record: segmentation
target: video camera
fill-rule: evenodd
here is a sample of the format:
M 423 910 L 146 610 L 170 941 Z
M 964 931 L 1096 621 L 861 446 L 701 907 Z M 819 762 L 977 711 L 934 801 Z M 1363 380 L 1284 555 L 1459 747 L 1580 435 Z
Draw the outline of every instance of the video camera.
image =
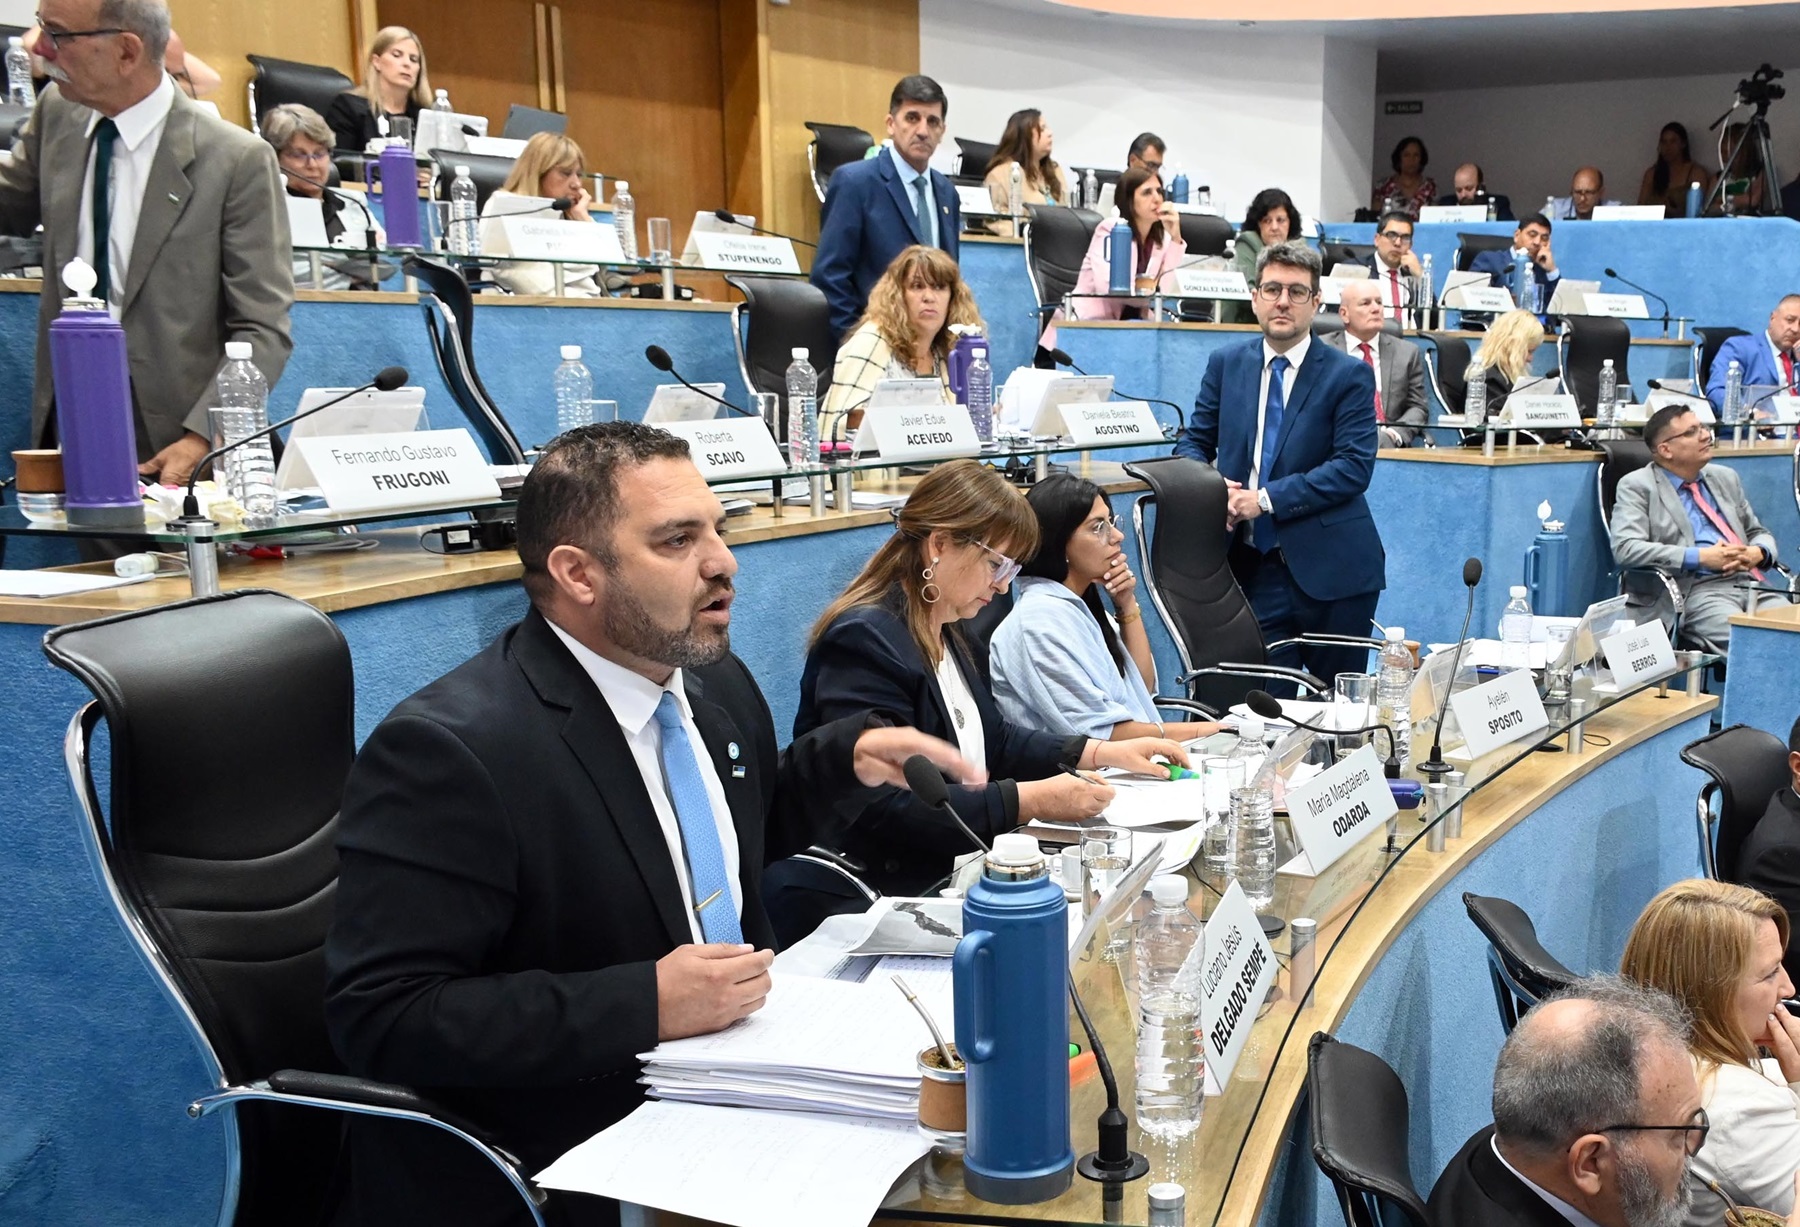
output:
M 1736 88 L 1737 96 L 1741 104 L 1754 105 L 1766 109 L 1770 102 L 1785 98 L 1785 87 L 1773 83 L 1785 74 L 1781 71 L 1764 62 L 1748 79 L 1740 81 Z

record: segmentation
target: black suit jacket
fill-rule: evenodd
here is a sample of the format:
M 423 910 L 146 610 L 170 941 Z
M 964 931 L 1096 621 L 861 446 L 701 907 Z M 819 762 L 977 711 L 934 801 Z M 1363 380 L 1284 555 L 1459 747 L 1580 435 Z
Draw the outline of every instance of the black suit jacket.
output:
M 1770 895 L 1788 911 L 1791 932 L 1800 919 L 1800 801 L 1791 785 L 1778 789 L 1765 812 L 1741 846 L 1738 859 L 1738 881 Z M 1791 979 L 1800 974 L 1800 943 L 1791 942 L 1783 960 Z
M 1488 198 L 1496 205 L 1496 221 L 1510 221 L 1515 220 L 1509 196 L 1497 193 L 1490 193 Z M 1451 192 L 1440 196 L 1437 203 L 1441 206 L 1456 206 L 1461 204 L 1455 193 Z M 1484 204 L 1485 200 L 1474 202 Z
M 335 921 L 327 942 L 327 1023 L 337 1051 L 354 1074 L 411 1085 L 484 1126 L 534 1170 L 628 1113 L 641 1101 L 636 1056 L 657 1044 L 656 960 L 693 940 L 668 847 L 621 729 L 591 678 L 535 611 L 475 657 L 399 705 L 370 736 L 351 770 L 338 831 L 341 865 Z M 777 754 L 769 709 L 742 662 L 731 658 L 684 675 L 696 723 L 723 786 L 737 828 L 745 939 L 766 948 L 774 941 L 758 890 L 763 865 L 811 841 L 808 798 L 852 787 L 851 748 L 864 721 L 841 721 Z M 519 1222 L 510 1190 L 472 1149 L 430 1127 L 357 1118 L 353 1126 L 353 1222 Z M 605 1221 L 612 1204 L 578 1197 L 561 1211 L 565 1222 Z
M 1434 1227 L 1569 1227 L 1560 1213 L 1505 1167 L 1491 1147 L 1493 1128 L 1490 1124 L 1470 1138 L 1441 1174 L 1429 1197 L 1428 1212 Z
M 359 154 L 364 152 L 369 141 L 381 135 L 373 109 L 367 99 L 353 91 L 344 91 L 336 96 L 323 117 L 334 133 L 334 148 Z M 403 116 L 411 121 L 416 134 L 420 107 L 416 100 L 410 98 Z
M 812 646 L 804 668 L 794 732 L 797 738 L 831 721 L 866 712 L 954 743 L 957 731 L 935 675 L 908 631 L 897 590 L 882 605 L 853 608 L 836 619 Z M 892 787 L 871 790 L 859 788 L 835 801 L 838 817 L 829 842 L 864 865 L 866 881 L 886 895 L 915 895 L 951 871 L 955 857 L 976 849 L 948 817 L 925 806 L 907 791 Z M 950 787 L 951 805 L 969 827 L 988 841 L 1019 824 L 1016 780 L 1041 780 L 1078 761 L 1088 739 L 1062 736 L 1006 723 L 991 693 L 985 656 L 954 634 L 950 639 L 981 717 L 990 783 L 980 788 Z

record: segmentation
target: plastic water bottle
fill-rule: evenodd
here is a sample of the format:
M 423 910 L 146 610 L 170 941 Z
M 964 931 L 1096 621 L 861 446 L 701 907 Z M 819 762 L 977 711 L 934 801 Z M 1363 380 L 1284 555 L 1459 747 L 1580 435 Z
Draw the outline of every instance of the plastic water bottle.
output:
M 1689 218 L 1697 218 L 1701 216 L 1703 200 L 1700 182 L 1696 181 L 1690 183 L 1686 196 L 1686 208 L 1685 215 Z
M 1487 403 L 1486 372 L 1478 360 L 1474 360 L 1466 372 L 1466 392 L 1464 408 L 1464 420 L 1466 425 L 1476 426 L 1486 422 L 1488 414 Z
M 1259 912 L 1273 903 L 1275 870 L 1275 841 L 1273 811 L 1272 770 L 1257 771 L 1254 782 L 1232 793 L 1231 820 L 1235 845 L 1235 876 L 1251 907 Z M 1270 766 L 1265 753 L 1265 769 Z
M 1533 310 L 1534 302 L 1535 279 L 1530 258 L 1523 250 L 1514 255 L 1512 272 L 1513 290 L 1516 304 L 1520 309 Z
M 1410 759 L 1411 693 L 1414 677 L 1411 652 L 1404 643 L 1405 631 L 1403 627 L 1388 627 L 1385 631 L 1385 640 L 1379 655 L 1376 695 L 1378 722 L 1388 726 L 1394 734 L 1394 752 L 1403 768 Z
M 1109 253 L 1110 292 L 1115 294 L 1132 293 L 1135 268 L 1132 251 L 1132 229 L 1127 221 L 1120 219 L 1113 224 L 1108 241 Z
M 35 93 L 33 89 L 31 59 L 23 44 L 21 36 L 9 36 L 6 54 L 7 100 L 9 105 L 30 108 L 35 104 Z
M 1019 162 L 1013 161 L 1009 169 L 1009 186 L 1008 209 L 1010 215 L 1016 218 L 1023 213 L 1023 172 Z
M 976 348 L 967 373 L 966 402 L 977 438 L 984 443 L 992 441 L 994 428 L 993 401 L 993 374 L 985 348 Z
M 447 90 L 437 88 L 431 110 L 436 112 L 445 113 L 452 113 L 454 109 L 450 101 Z
M 1553 221 L 1558 220 L 1566 220 L 1557 216 L 1556 205 L 1556 199 L 1554 195 L 1548 195 L 1546 199 L 1543 211 L 1543 215 L 1545 218 Z
M 817 406 L 817 376 L 809 361 L 808 349 L 801 347 L 791 349 L 792 361 L 786 373 L 787 403 L 789 430 L 789 466 L 796 468 L 817 464 L 820 456 L 819 424 Z
M 449 228 L 449 247 L 454 254 L 465 256 L 480 256 L 480 241 L 477 191 L 467 166 L 457 165 L 450 189 Z
M 638 257 L 634 215 L 635 202 L 629 190 L 629 182 L 617 179 L 615 193 L 612 203 L 614 222 L 624 258 L 627 262 L 635 262 Z
M 1613 428 L 1617 417 L 1617 376 L 1612 359 L 1608 358 L 1603 361 L 1603 365 L 1599 375 L 1596 405 L 1596 427 L 1606 429 Z
M 1532 633 L 1532 612 L 1528 597 L 1528 588 L 1523 585 L 1513 585 L 1510 589 L 1511 599 L 1503 611 L 1500 628 L 1502 644 L 1501 668 L 1508 671 L 1529 668 L 1530 648 Z
M 1156 877 L 1150 886 L 1154 909 L 1139 925 L 1136 942 L 1140 1012 L 1136 1061 L 1136 1112 L 1141 1133 L 1167 1146 L 1191 1137 L 1201 1126 L 1204 1109 L 1205 1052 L 1201 1039 L 1202 976 L 1205 958 L 1203 928 L 1186 906 L 1187 880 L 1173 874 Z
M 1494 222 L 1498 220 L 1498 209 L 1497 200 L 1490 195 L 1486 202 L 1486 220 L 1489 222 Z
M 251 360 L 252 348 L 250 342 L 234 341 L 225 343 L 226 362 L 216 379 L 218 431 L 221 443 L 230 443 L 267 427 L 267 380 Z M 244 509 L 247 528 L 273 527 L 276 517 L 275 466 L 270 438 L 265 436 L 227 453 L 224 457 L 229 491 Z
M 1082 200 L 1084 207 L 1093 210 L 1097 210 L 1099 197 L 1099 190 L 1097 177 L 1094 169 L 1090 168 L 1084 172 L 1082 183 Z
M 1741 422 L 1743 414 L 1743 383 L 1740 363 L 1735 359 L 1730 361 L 1727 373 L 1725 394 L 1720 417 L 1722 424 L 1736 426 Z
M 1178 168 L 1176 168 L 1170 187 L 1169 199 L 1177 203 L 1185 204 L 1189 202 L 1189 180 L 1185 173 Z
M 582 360 L 582 348 L 578 345 L 562 345 L 560 349 L 561 361 L 553 375 L 558 434 L 593 423 L 593 381 L 591 373 Z
M 1432 254 L 1425 253 L 1420 256 L 1421 271 L 1417 279 L 1418 285 L 1414 300 L 1416 304 L 1417 326 L 1422 329 L 1433 327 L 1435 323 L 1434 312 L 1436 297 Z

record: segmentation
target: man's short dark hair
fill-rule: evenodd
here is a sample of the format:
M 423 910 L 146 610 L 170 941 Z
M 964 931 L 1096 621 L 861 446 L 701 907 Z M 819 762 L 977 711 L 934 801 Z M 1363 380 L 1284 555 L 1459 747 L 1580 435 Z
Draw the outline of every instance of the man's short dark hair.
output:
M 1516 224 L 1516 231 L 1521 231 L 1526 227 L 1532 225 L 1540 226 L 1548 233 L 1554 233 L 1551 221 L 1541 213 L 1532 213 L 1520 217 Z
M 1165 153 L 1167 148 L 1166 143 L 1162 138 L 1153 132 L 1145 131 L 1136 136 L 1129 147 L 1128 157 L 1141 157 L 1148 150 L 1152 148 Z
M 1646 445 L 1652 452 L 1673 430 L 1673 423 L 1682 416 L 1693 412 L 1692 406 L 1684 403 L 1666 405 L 1655 411 L 1647 420 L 1644 427 L 1643 438 Z
M 1791 729 L 1788 744 L 1791 753 L 1800 753 L 1800 718 L 1797 718 Z
M 1261 282 L 1262 274 L 1269 265 L 1277 265 L 1301 269 L 1310 272 L 1312 290 L 1316 293 L 1319 288 L 1322 272 L 1322 260 L 1318 252 L 1299 239 L 1267 246 L 1259 253 L 1255 269 L 1257 283 Z
M 903 77 L 895 86 L 891 94 L 889 114 L 897 114 L 907 102 L 927 105 L 936 104 L 942 108 L 943 114 L 947 116 L 948 107 L 947 98 L 941 86 L 932 78 L 919 73 Z
M 1384 230 L 1389 222 L 1397 221 L 1405 223 L 1411 230 L 1416 229 L 1416 221 L 1410 213 L 1404 210 L 1391 210 L 1381 215 L 1376 228 L 1377 232 Z
M 558 545 L 573 544 L 589 551 L 609 570 L 616 565 L 611 532 L 620 517 L 617 474 L 621 467 L 636 467 L 657 459 L 682 459 L 690 455 L 686 440 L 658 428 L 627 420 L 578 427 L 557 437 L 545 448 L 520 488 L 517 506 L 517 549 L 525 569 L 523 583 L 535 606 L 550 594 L 554 586 L 547 569 L 548 556 Z

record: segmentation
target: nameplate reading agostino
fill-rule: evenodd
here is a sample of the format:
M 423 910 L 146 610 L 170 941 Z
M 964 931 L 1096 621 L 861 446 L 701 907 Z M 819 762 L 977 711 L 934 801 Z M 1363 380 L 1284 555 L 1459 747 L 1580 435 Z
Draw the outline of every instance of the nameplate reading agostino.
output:
M 306 460 L 332 512 L 355 512 L 429 506 L 446 506 L 497 500 L 501 494 L 484 455 L 464 428 L 406 433 L 307 437 L 292 440 Z
M 787 465 L 762 419 L 740 416 L 699 421 L 665 423 L 662 428 L 689 441 L 691 457 L 706 479 L 769 476 L 785 472 Z
M 1146 401 L 1110 401 L 1105 402 L 1071 403 L 1059 406 L 1064 425 L 1073 444 L 1085 447 L 1099 444 L 1142 441 L 1163 443 L 1165 435 Z

